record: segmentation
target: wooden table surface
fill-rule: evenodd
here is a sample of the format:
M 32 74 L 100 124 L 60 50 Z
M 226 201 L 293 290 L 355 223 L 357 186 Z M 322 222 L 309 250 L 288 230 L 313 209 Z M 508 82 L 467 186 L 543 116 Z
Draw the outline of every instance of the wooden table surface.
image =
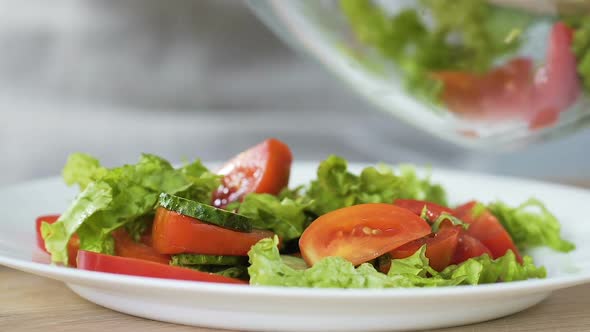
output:
M 186 331 L 211 332 L 216 330 L 190 327 L 148 320 L 127 315 L 106 309 L 82 299 L 68 289 L 62 283 L 0 266 L 0 331 L 41 331 L 45 332 L 94 331 L 123 332 L 136 331 L 149 332 L 154 331 L 173 332 Z M 569 332 L 590 331 L 590 285 L 584 285 L 555 292 L 552 296 L 540 304 L 523 312 L 507 317 L 488 322 L 460 327 L 430 331 L 461 332 L 488 332 L 528 331 L 532 332 L 549 331 Z

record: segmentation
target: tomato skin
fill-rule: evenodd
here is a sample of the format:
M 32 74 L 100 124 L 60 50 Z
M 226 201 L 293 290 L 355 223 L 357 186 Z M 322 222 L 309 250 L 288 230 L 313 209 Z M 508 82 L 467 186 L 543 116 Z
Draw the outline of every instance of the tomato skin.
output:
M 215 255 L 225 255 L 246 256 L 251 247 L 263 238 L 267 238 L 275 236 L 272 232 L 259 230 L 254 230 L 251 232 L 238 232 L 205 223 L 193 218 L 160 207 L 157 209 L 152 231 L 153 248 L 158 252 L 162 254 L 170 254 L 189 253 Z
M 529 130 L 536 130 L 544 128 L 549 127 L 557 123 L 559 119 L 559 113 L 562 112 L 558 109 L 550 109 L 552 108 L 540 111 L 533 115 L 529 122 Z
M 361 204 L 339 209 L 323 215 L 314 221 L 304 232 L 299 241 L 302 257 L 310 266 L 325 257 L 332 256 L 341 256 L 356 265 L 369 261 L 409 242 L 427 235 L 431 232 L 430 226 L 422 219 L 406 209 L 390 204 Z
M 471 258 L 479 257 L 480 256 L 486 254 L 492 257 L 490 250 L 477 239 L 464 233 L 459 236 L 457 246 L 452 259 L 451 264 L 459 264 Z
M 399 259 L 406 258 L 414 254 L 424 245 L 426 245 L 426 250 L 425 254 L 429 261 L 430 266 L 435 270 L 440 272 L 450 265 L 458 243 L 459 236 L 461 232 L 461 228 L 456 226 L 451 227 L 444 227 L 438 232 L 429 236 L 418 239 L 408 243 L 390 252 L 393 259 Z M 390 269 L 387 265 L 386 269 L 385 274 Z
M 246 194 L 251 193 L 266 193 L 276 195 L 284 188 L 288 186 L 292 161 L 293 157 L 289 147 L 284 143 L 276 139 L 270 138 L 236 156 L 223 166 L 217 173 L 224 176 L 221 187 L 213 194 L 212 205 L 219 207 L 223 207 L 232 202 L 241 201 Z
M 554 116 L 553 110 L 561 111 L 565 111 L 574 103 L 581 93 L 581 84 L 578 77 L 576 57 L 572 49 L 574 31 L 562 22 L 557 22 L 552 28 L 548 43 L 549 44 L 546 59 L 546 63 L 537 73 L 535 77 L 535 97 L 533 101 L 538 112 L 548 112 Z
M 48 252 L 45 246 L 45 242 L 42 236 L 41 230 L 41 226 L 44 221 L 50 224 L 54 223 L 59 219 L 60 215 L 44 215 L 46 216 L 41 216 L 36 219 L 36 236 L 37 244 L 38 248 L 48 253 Z M 68 256 L 68 265 L 71 266 L 76 267 L 76 259 L 77 253 L 80 247 L 80 242 L 78 237 L 75 233 L 70 239 L 67 246 Z
M 467 234 L 480 241 L 483 245 L 489 249 L 491 256 L 495 259 L 504 256 L 508 250 L 512 250 L 518 261 L 522 263 L 522 258 L 511 237 L 498 220 L 489 210 L 485 209 L 476 217 L 473 216 L 473 210 L 478 202 L 472 201 L 456 208 L 454 215 L 469 225 Z
M 502 66 L 495 68 L 487 73 L 479 75 L 467 72 L 453 71 L 444 71 L 433 73 L 433 77 L 443 82 L 444 86 L 442 98 L 449 110 L 465 117 L 482 119 L 495 120 L 507 118 L 521 117 L 531 112 L 531 97 L 533 93 L 533 64 L 531 59 L 525 58 L 515 58 Z
M 132 258 L 107 255 L 88 251 L 80 250 L 77 257 L 78 268 L 84 270 L 148 277 L 183 280 L 237 284 L 247 284 L 247 282 L 240 280 L 194 270 L 162 264 L 150 261 Z
M 397 206 L 405 208 L 409 210 L 418 216 L 421 216 L 423 208 L 426 206 L 427 210 L 426 216 L 427 216 L 429 222 L 434 222 L 443 213 L 453 214 L 453 210 L 449 208 L 430 202 L 426 201 L 409 199 L 396 199 L 393 204 Z
M 444 86 L 442 98 L 450 111 L 468 117 L 492 120 L 511 118 L 522 118 L 529 122 L 529 128 L 533 130 L 549 126 L 557 122 L 559 118 L 559 113 L 567 110 L 578 98 L 581 92 L 581 84 L 578 76 L 576 56 L 572 50 L 573 38 L 573 30 L 562 22 L 557 22 L 552 28 L 549 38 L 546 59 L 546 64 L 535 71 L 532 60 L 528 58 L 516 58 L 482 75 L 458 71 L 443 71 L 432 73 L 433 77 L 443 82 Z
M 125 230 L 121 229 L 116 231 L 112 234 L 115 241 L 115 252 L 117 256 L 140 259 L 168 265 L 171 257 L 168 255 L 161 254 L 154 250 L 148 243 L 151 243 L 151 236 L 142 236 L 141 242 L 135 242 Z
M 80 248 L 80 240 L 78 236 L 74 234 L 68 243 L 67 247 L 68 255 L 68 265 L 74 267 L 78 266 L 77 265 L 77 261 L 76 260 L 77 254 Z

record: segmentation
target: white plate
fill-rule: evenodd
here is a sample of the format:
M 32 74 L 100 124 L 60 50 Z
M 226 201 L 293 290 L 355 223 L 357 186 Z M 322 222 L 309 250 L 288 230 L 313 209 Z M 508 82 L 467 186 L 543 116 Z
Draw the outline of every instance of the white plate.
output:
M 568 187 L 510 178 L 456 172 L 434 169 L 432 178 L 448 188 L 451 202 L 458 203 L 474 198 L 489 201 L 498 198 L 515 204 L 533 196 L 543 200 L 562 222 L 564 236 L 576 243 L 578 249 L 568 254 L 560 254 L 547 249 L 539 249 L 531 252 L 537 262 L 546 266 L 549 274 L 547 279 L 488 285 L 422 289 L 355 290 L 321 289 L 299 289 L 226 285 L 135 277 L 84 271 L 32 262 L 32 257 L 40 257 L 41 253 L 36 248 L 34 234 L 34 220 L 37 215 L 62 212 L 75 193 L 56 178 L 27 183 L 0 190 L 0 264 L 65 282 L 73 291 L 92 302 L 125 313 L 157 320 L 192 325 L 230 329 L 276 331 L 384 331 L 434 328 L 461 325 L 488 320 L 511 314 L 535 305 L 550 295 L 551 291 L 590 281 L 590 252 L 588 219 L 579 211 L 590 203 L 590 192 Z M 292 184 L 298 184 L 313 178 L 317 163 L 296 163 L 292 175 Z M 351 169 L 358 170 L 362 165 L 354 165 Z

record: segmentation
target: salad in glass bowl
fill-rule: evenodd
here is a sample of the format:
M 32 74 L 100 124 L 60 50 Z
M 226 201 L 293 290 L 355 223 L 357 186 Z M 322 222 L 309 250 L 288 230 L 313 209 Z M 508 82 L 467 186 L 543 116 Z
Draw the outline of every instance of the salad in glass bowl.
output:
M 590 89 L 590 4 L 583 1 L 440 0 L 405 0 L 399 1 L 371 0 L 276 1 L 250 1 L 251 6 L 265 22 L 291 44 L 311 54 L 371 101 L 400 118 L 435 135 L 466 146 L 481 147 L 513 147 L 574 130 L 583 126 L 589 114 L 587 93 Z

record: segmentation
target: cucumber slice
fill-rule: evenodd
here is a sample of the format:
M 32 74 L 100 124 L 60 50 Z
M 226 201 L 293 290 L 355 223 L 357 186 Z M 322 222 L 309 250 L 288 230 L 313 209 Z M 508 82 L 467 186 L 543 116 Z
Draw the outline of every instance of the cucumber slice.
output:
M 190 254 L 180 254 L 172 256 L 170 264 L 173 265 L 183 266 L 190 265 L 213 265 L 222 266 L 245 265 L 248 261 L 248 257 L 240 256 L 220 256 L 212 255 Z
M 246 266 L 236 266 L 232 267 L 226 268 L 222 270 L 212 271 L 212 273 L 213 273 L 227 277 L 246 280 L 249 279 L 249 275 Z
M 181 267 L 197 270 L 203 272 L 213 273 L 227 277 L 240 279 L 247 280 L 249 277 L 248 272 L 246 266 L 234 266 L 230 267 L 226 266 L 206 265 L 189 265 Z
M 212 206 L 165 193 L 161 193 L 158 202 L 159 206 L 184 215 L 195 218 L 203 222 L 212 224 L 229 229 L 242 232 L 250 232 L 252 229 L 250 218 L 242 215 L 217 208 Z

